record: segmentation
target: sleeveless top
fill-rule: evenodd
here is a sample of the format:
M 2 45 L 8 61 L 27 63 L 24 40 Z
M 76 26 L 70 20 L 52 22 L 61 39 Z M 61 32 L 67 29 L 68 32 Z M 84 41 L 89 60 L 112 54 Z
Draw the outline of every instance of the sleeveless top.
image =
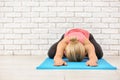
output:
M 87 31 L 79 28 L 74 28 L 69 30 L 65 33 L 64 37 L 76 37 L 83 45 L 84 39 L 85 38 L 89 39 L 89 34 L 91 34 Z M 69 41 L 69 39 L 67 43 L 71 42 Z

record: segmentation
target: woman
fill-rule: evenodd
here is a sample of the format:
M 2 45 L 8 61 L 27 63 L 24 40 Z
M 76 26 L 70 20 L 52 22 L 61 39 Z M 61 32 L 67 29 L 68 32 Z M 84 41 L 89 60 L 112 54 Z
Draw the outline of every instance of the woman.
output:
M 59 41 L 52 45 L 48 52 L 48 56 L 51 58 L 54 58 L 54 65 L 57 66 L 67 65 L 65 61 L 61 59 L 63 58 L 61 57 L 65 57 L 63 56 L 67 57 L 69 61 L 76 61 L 74 62 L 82 61 L 84 58 L 85 57 L 87 56 L 89 59 L 86 63 L 86 65 L 91 66 L 97 66 L 97 63 L 98 59 L 102 58 L 103 54 L 103 52 L 99 44 L 97 43 L 92 35 L 92 34 L 85 30 L 77 28 L 72 28 L 74 29 L 71 29 L 65 33 Z

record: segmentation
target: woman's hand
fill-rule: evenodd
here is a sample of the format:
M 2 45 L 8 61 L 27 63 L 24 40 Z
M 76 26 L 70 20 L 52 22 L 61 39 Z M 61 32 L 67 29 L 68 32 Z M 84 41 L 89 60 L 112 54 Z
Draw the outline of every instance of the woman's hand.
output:
M 67 65 L 67 63 L 63 60 L 59 58 L 55 59 L 54 60 L 54 65 L 56 66 L 60 66 Z
M 96 60 L 92 59 L 91 59 L 87 61 L 86 64 L 88 66 L 97 66 L 98 65 Z

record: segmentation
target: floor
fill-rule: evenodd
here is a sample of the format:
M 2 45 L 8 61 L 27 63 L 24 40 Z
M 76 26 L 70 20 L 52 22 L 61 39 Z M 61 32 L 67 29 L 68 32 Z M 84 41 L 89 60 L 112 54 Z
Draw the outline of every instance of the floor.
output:
M 104 60 L 105 59 L 113 65 L 117 67 L 119 69 L 115 70 L 58 70 L 60 71 L 54 70 L 55 71 L 51 70 L 37 70 L 35 69 L 37 65 L 38 65 L 45 59 L 46 55 L 42 55 L 38 56 L 0 56 L 0 80 L 74 80 L 72 79 L 77 80 L 120 80 L 120 55 L 119 57 L 117 56 L 104 56 Z

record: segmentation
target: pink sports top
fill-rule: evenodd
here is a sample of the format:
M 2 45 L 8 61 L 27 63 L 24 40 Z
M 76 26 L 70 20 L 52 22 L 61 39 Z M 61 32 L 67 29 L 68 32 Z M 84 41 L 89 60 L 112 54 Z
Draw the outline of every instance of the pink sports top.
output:
M 65 33 L 64 37 L 73 37 L 71 36 L 76 37 L 83 45 L 84 39 L 85 38 L 89 39 L 89 34 L 91 34 L 87 31 L 82 29 L 76 28 L 72 28 L 74 29 L 71 29 Z M 69 44 L 69 41 L 68 42 Z

